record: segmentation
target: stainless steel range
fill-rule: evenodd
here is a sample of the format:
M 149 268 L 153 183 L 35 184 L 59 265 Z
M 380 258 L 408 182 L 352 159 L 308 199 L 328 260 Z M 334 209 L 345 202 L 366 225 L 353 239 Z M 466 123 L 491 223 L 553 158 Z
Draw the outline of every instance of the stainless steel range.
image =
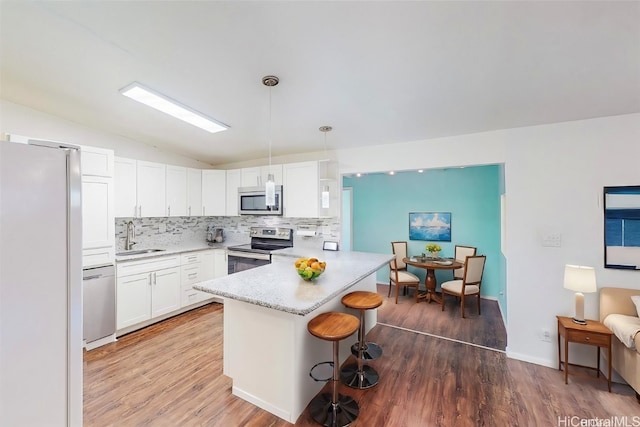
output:
M 251 244 L 241 245 L 227 247 L 228 261 L 228 273 L 230 274 L 271 263 L 271 253 L 275 250 L 293 247 L 293 230 L 289 228 L 271 227 L 250 227 Z

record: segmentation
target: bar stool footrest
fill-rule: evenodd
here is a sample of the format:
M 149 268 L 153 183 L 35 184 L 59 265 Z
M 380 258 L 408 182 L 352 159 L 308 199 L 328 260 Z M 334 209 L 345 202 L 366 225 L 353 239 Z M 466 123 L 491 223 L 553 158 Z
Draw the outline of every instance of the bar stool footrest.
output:
M 332 395 L 328 393 L 322 393 L 313 398 L 309 406 L 310 413 L 313 419 L 318 423 L 327 427 L 342 427 L 350 425 L 357 417 L 359 413 L 358 403 L 349 396 L 338 394 L 338 404 L 332 404 Z
M 361 389 L 368 389 L 378 384 L 379 380 L 379 374 L 370 366 L 366 365 L 362 366 L 362 371 L 358 371 L 358 367 L 357 364 L 349 364 L 342 368 L 340 377 L 342 383 L 352 388 Z
M 362 360 L 373 360 L 379 358 L 382 354 L 382 348 L 378 344 L 370 342 L 366 342 L 364 348 L 362 352 Z M 359 357 L 359 353 L 360 347 L 359 342 L 357 342 L 351 346 L 351 353 L 357 358 Z

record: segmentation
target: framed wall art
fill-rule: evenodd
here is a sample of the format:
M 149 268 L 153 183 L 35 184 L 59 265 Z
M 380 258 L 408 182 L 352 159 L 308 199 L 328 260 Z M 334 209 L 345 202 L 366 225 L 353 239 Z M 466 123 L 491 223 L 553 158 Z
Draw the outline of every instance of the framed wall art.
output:
M 421 212 L 419 213 L 409 213 L 409 236 L 410 240 L 438 241 L 451 242 L 451 212 Z
M 640 186 L 617 186 L 613 187 L 604 187 L 603 201 L 604 213 L 604 257 L 605 268 L 611 268 L 633 270 L 640 270 Z

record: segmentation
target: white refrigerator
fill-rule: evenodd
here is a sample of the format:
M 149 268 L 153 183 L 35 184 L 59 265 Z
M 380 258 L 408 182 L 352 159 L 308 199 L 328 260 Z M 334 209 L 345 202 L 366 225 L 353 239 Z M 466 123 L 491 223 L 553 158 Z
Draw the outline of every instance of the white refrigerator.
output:
M 80 152 L 76 147 L 38 141 L 36 145 L 0 141 L 0 426 L 82 426 L 82 246 Z

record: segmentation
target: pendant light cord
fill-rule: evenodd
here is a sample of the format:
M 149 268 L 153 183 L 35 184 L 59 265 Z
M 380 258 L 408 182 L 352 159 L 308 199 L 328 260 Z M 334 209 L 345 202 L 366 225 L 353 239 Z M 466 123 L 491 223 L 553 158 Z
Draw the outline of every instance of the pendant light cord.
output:
M 272 88 L 273 87 L 269 86 L 269 173 L 271 173 L 271 169 L 272 163 L 271 165 L 272 147 Z

